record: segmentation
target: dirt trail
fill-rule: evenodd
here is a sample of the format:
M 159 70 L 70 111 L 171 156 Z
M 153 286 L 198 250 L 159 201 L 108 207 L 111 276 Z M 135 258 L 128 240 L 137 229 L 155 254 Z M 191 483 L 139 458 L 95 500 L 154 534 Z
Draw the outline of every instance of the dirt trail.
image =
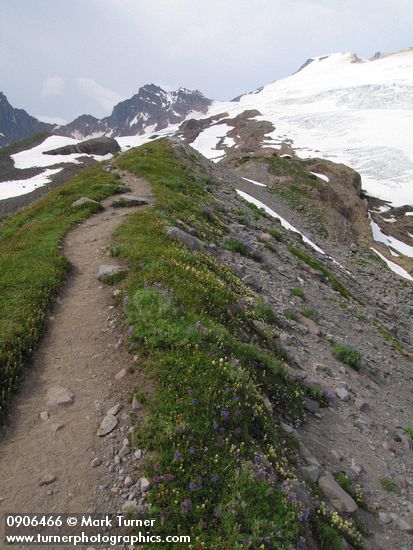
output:
M 11 421 L 0 441 L 0 514 L 7 512 L 77 512 L 110 510 L 113 499 L 97 497 L 96 489 L 105 479 L 108 461 L 114 456 L 110 437 L 100 438 L 96 436 L 97 427 L 108 409 L 117 402 L 124 402 L 128 396 L 126 376 L 120 381 L 114 377 L 122 368 L 126 368 L 134 361 L 123 346 L 119 315 L 112 296 L 113 288 L 99 282 L 96 277 L 99 265 L 119 263 L 116 258 L 108 258 L 106 250 L 111 241 L 112 233 L 128 214 L 141 208 L 111 208 L 113 197 L 101 202 L 106 209 L 90 218 L 69 233 L 64 242 L 64 254 L 75 267 L 51 314 L 48 331 L 36 354 L 10 415 Z M 46 406 L 46 394 L 49 388 L 57 385 L 67 388 L 75 395 L 72 404 L 51 409 Z M 123 180 L 133 193 L 151 199 L 151 191 L 148 182 L 121 171 Z M 56 476 L 56 481 L 47 486 L 39 487 L 39 481 L 45 473 Z M 128 414 L 125 406 L 118 416 L 126 436 Z M 103 461 L 100 467 L 92 467 L 91 462 L 97 456 Z M 39 416 L 41 411 L 49 411 L 49 418 L 43 421 Z

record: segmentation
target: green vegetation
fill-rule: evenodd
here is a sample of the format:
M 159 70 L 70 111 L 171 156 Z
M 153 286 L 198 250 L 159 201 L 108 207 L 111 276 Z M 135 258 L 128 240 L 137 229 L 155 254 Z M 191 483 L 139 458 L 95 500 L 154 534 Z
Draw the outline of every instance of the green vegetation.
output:
M 300 287 L 295 287 L 291 289 L 291 294 L 294 296 L 302 298 L 303 300 L 305 299 L 305 295 L 304 290 Z
M 285 317 L 290 320 L 296 320 L 297 318 L 296 314 L 293 310 L 289 309 L 284 312 Z
M 227 249 L 240 254 L 247 257 L 251 257 L 251 255 L 249 247 L 244 243 L 243 242 L 236 239 L 230 238 L 226 238 L 228 239 L 225 239 L 224 243 Z
M 400 492 L 399 486 L 398 486 L 394 480 L 388 477 L 385 477 L 380 479 L 380 483 L 383 489 L 389 492 Z
M 331 284 L 332 288 L 338 292 L 344 297 L 348 299 L 352 298 L 359 303 L 363 305 L 362 301 L 353 294 L 339 281 L 336 278 L 322 263 L 317 260 L 312 256 L 300 248 L 290 245 L 288 248 L 290 252 L 294 254 L 298 258 L 305 263 L 311 267 L 321 272 L 329 283 Z
M 274 310 L 271 305 L 261 298 L 256 301 L 254 309 L 254 313 L 257 319 L 258 319 L 270 324 L 275 324 L 277 320 L 277 316 Z
M 377 325 L 377 329 L 379 333 L 390 345 L 392 347 L 399 353 L 402 355 L 406 354 L 404 349 L 396 338 L 388 331 L 381 325 Z
M 120 181 L 117 175 L 104 173 L 98 165 L 84 172 L 72 181 L 60 187 L 21 212 L 8 218 L 1 226 L 0 237 L 0 419 L 3 419 L 9 399 L 18 387 L 24 365 L 30 358 L 44 331 L 48 308 L 63 283 L 65 275 L 70 266 L 62 254 L 59 248 L 67 231 L 72 227 L 100 209 L 100 205 L 89 203 L 77 208 L 71 208 L 71 204 L 81 196 L 87 196 L 98 201 L 117 192 Z
M 274 228 L 271 228 L 267 229 L 267 232 L 275 238 L 273 239 L 275 239 L 280 242 L 283 241 L 283 237 L 281 232 L 278 230 Z
M 202 226 L 206 221 L 196 214 L 200 204 L 208 200 L 208 194 L 198 183 L 197 173 L 176 156 L 169 142 L 159 141 L 126 154 L 118 160 L 119 165 L 151 181 L 157 206 L 130 216 L 116 233 L 115 240 L 125 258 L 130 262 L 129 275 L 124 288 L 128 297 L 127 320 L 132 348 L 137 345 L 145 358 L 144 369 L 156 382 L 155 393 L 150 397 L 145 423 L 136 434 L 136 439 L 154 454 L 154 459 L 146 464 L 146 473 L 154 482 L 149 495 L 150 515 L 162 514 L 161 534 L 189 533 L 201 548 L 227 547 L 238 548 L 248 539 L 257 548 L 269 536 L 277 549 L 296 545 L 301 536 L 300 509 L 288 500 L 288 486 L 280 486 L 279 480 L 288 480 L 288 460 L 284 450 L 285 436 L 277 430 L 264 402 L 263 392 L 293 419 L 302 416 L 303 388 L 286 377 L 282 363 L 262 346 L 241 343 L 241 333 L 251 333 L 251 320 L 257 317 L 272 322 L 275 318 L 268 305 L 259 302 L 247 307 L 253 295 L 228 269 L 206 254 L 194 254 L 165 235 L 165 224 L 187 217 L 198 232 L 210 229 Z M 175 187 L 162 185 L 166 173 L 175 183 Z M 274 529 L 282 531 L 283 539 L 274 538 Z
M 334 474 L 335 479 L 339 484 L 354 500 L 360 507 L 367 510 L 368 508 L 361 486 L 352 480 L 343 472 L 339 471 Z
M 302 309 L 300 312 L 303 316 L 312 320 L 316 320 L 319 316 L 318 312 L 314 309 L 310 307 L 308 308 Z
M 359 370 L 362 356 L 360 352 L 348 345 L 344 345 L 339 343 L 335 343 L 332 347 L 332 353 L 335 358 L 341 362 L 349 366 L 355 370 Z

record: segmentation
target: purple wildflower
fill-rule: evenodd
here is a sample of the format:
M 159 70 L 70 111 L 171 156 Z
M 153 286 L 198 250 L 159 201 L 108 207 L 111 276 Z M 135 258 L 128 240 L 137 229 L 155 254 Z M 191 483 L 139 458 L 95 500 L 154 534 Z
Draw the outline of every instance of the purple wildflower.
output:
M 213 427 L 215 430 L 219 429 L 220 425 L 216 422 L 213 423 Z
M 214 511 L 214 516 L 217 517 L 221 517 L 223 515 L 223 511 L 221 509 L 217 508 Z
M 238 402 L 240 400 L 239 396 L 236 396 L 236 395 L 232 397 L 232 401 L 234 402 Z
M 133 334 L 133 326 L 130 326 L 127 331 L 127 334 L 130 338 Z
M 182 455 L 183 454 L 179 451 L 176 451 L 174 454 L 174 459 L 177 460 L 181 459 Z
M 230 415 L 230 411 L 226 410 L 221 410 L 220 415 L 222 416 L 220 417 L 228 418 Z
M 213 474 L 212 476 L 211 474 L 211 481 L 214 481 L 215 482 L 219 480 L 219 476 L 217 474 Z
M 163 478 L 159 476 L 154 476 L 153 478 L 153 482 L 155 483 L 159 483 L 161 482 Z
M 194 454 L 196 453 L 196 449 L 194 447 L 190 447 L 189 452 L 191 453 L 189 454 Z
M 197 483 L 193 482 L 190 482 L 188 485 L 188 486 L 190 490 L 194 490 L 198 488 L 198 487 Z
M 187 499 L 182 502 L 182 512 L 183 514 L 187 514 L 189 511 L 192 505 L 192 504 L 191 500 Z

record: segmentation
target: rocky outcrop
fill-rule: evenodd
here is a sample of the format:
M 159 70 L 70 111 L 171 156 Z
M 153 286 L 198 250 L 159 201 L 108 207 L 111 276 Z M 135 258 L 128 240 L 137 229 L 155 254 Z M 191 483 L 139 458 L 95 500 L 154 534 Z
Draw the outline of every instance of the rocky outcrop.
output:
M 110 116 L 100 119 L 87 115 L 82 115 L 67 125 L 58 128 L 55 133 L 80 139 L 90 136 L 103 135 L 118 136 L 142 134 L 149 126 L 154 131 L 162 130 L 171 124 L 177 124 L 185 119 L 190 112 L 200 112 L 205 113 L 212 102 L 197 90 L 190 90 L 183 88 L 169 92 L 154 84 L 147 84 L 139 89 L 138 93 L 128 99 L 117 104 L 114 108 Z
M 69 145 L 50 150 L 43 153 L 49 155 L 66 155 L 83 153 L 84 154 L 100 155 L 102 156 L 110 153 L 113 154 L 120 151 L 120 147 L 115 139 L 108 137 L 99 137 L 83 141 L 77 144 Z
M 9 103 L 6 96 L 0 91 L 0 148 L 28 137 L 37 132 L 51 132 L 55 127 L 55 125 L 42 122 L 30 115 L 25 110 L 15 108 Z

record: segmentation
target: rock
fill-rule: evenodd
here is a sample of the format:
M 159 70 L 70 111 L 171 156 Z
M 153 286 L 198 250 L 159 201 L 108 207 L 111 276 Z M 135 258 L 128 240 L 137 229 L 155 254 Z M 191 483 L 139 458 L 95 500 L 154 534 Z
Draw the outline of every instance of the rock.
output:
M 354 403 L 356 408 L 361 411 L 364 412 L 369 409 L 369 405 L 366 401 L 362 400 L 364 399 L 356 398 Z
M 413 533 L 413 524 L 399 517 L 394 513 L 389 513 L 390 516 L 402 531 L 410 533 Z
M 45 473 L 39 481 L 39 487 L 46 486 L 47 486 L 53 483 L 57 480 L 57 476 L 53 474 L 49 473 Z
M 354 458 L 352 458 L 351 461 L 351 470 L 358 476 L 362 473 L 363 469 L 363 467 L 355 462 Z
M 355 243 L 351 243 L 350 247 L 350 251 L 353 253 L 356 253 L 358 249 L 356 244 Z
M 79 153 L 97 155 L 102 156 L 110 153 L 113 154 L 120 151 L 120 147 L 117 141 L 112 138 L 103 136 L 101 137 L 89 139 L 76 144 L 61 147 L 44 152 L 42 154 L 53 155 L 67 155 Z
M 127 373 L 127 370 L 124 368 L 123 368 L 115 375 L 115 379 L 119 381 L 120 380 L 124 378 Z
M 134 452 L 134 458 L 137 460 L 141 460 L 142 456 L 143 455 L 142 450 L 138 449 Z
M 249 286 L 258 292 L 262 291 L 263 286 L 261 282 L 257 278 L 250 274 L 249 274 L 244 277 L 243 277 L 242 281 L 247 285 Z
M 124 486 L 127 487 L 132 487 L 130 486 L 134 485 L 134 483 L 133 479 L 129 476 L 127 476 L 124 481 Z
M 74 396 L 72 392 L 67 388 L 60 386 L 52 386 L 48 391 L 46 397 L 46 405 L 49 407 L 55 407 L 61 405 L 67 405 L 72 404 L 74 400 Z
M 123 271 L 122 267 L 118 265 L 101 265 L 98 270 L 97 277 L 98 280 L 102 282 L 106 282 L 109 278 Z
M 76 208 L 80 206 L 82 206 L 86 204 L 94 204 L 98 205 L 100 204 L 96 201 L 88 197 L 80 197 L 80 198 L 73 202 L 71 205 L 72 208 Z
M 344 491 L 330 474 L 327 474 L 320 477 L 318 481 L 318 484 L 325 494 L 329 499 L 334 507 L 337 511 L 351 514 L 357 511 L 358 507 L 356 503 L 350 495 Z
M 51 424 L 50 428 L 53 433 L 54 431 L 55 435 L 59 430 L 63 429 L 64 425 L 64 423 L 60 422 L 55 423 Z
M 97 457 L 92 460 L 91 465 L 93 467 L 97 467 L 101 465 L 102 464 L 102 460 L 99 458 Z
M 143 478 L 140 478 L 139 483 L 140 487 L 143 492 L 146 492 L 149 488 L 150 484 L 149 480 L 145 477 L 141 477 Z
M 119 412 L 121 410 L 122 406 L 120 403 L 118 403 L 116 404 L 108 410 L 106 414 L 116 416 Z
M 272 242 L 273 240 L 273 238 L 271 234 L 267 233 L 264 232 L 259 235 L 259 240 L 266 242 Z
M 310 333 L 311 334 L 317 336 L 320 334 L 320 329 L 318 325 L 311 319 L 308 318 L 304 316 L 297 312 L 296 317 L 298 322 L 306 327 Z
M 138 510 L 138 505 L 136 500 L 129 500 L 125 501 L 122 507 L 122 511 L 124 514 L 131 513 L 136 513 Z
M 143 205 L 148 204 L 148 199 L 142 196 L 140 196 L 132 194 L 123 194 L 125 195 L 120 195 L 113 204 L 117 204 L 117 201 L 122 201 L 128 206 L 139 206 Z
M 101 423 L 97 432 L 97 435 L 101 437 L 106 435 L 113 431 L 115 429 L 118 424 L 118 419 L 113 415 L 106 415 L 103 419 Z
M 293 481 L 290 486 L 292 490 L 295 495 L 297 501 L 299 502 L 312 514 L 314 513 L 315 507 L 311 497 L 308 492 L 304 484 L 298 481 Z
M 119 452 L 119 457 L 123 459 L 125 457 L 129 454 L 130 454 L 130 448 L 126 446 L 124 446 Z
M 289 346 L 294 343 L 294 338 L 293 336 L 283 332 L 283 333 L 280 334 L 279 338 L 280 342 L 287 346 Z
M 280 425 L 281 429 L 286 433 L 289 434 L 293 434 L 294 430 L 295 429 L 291 426 L 283 422 L 281 422 Z
M 395 453 L 397 452 L 397 448 L 393 440 L 387 440 L 382 443 L 383 448 L 393 453 Z
M 308 465 L 310 466 L 305 466 L 301 467 L 301 472 L 304 479 L 309 478 L 312 482 L 316 483 L 318 480 L 320 476 L 320 469 L 318 466 L 312 465 Z
M 389 515 L 389 514 L 383 512 L 379 512 L 379 517 L 380 521 L 384 524 L 388 524 L 392 522 L 392 518 Z
M 171 237 L 176 239 L 186 246 L 188 248 L 193 251 L 198 251 L 204 249 L 204 243 L 194 236 L 176 227 L 166 227 L 166 234 Z
M 305 460 L 307 464 L 315 465 L 316 466 L 320 466 L 320 464 L 317 459 L 313 456 L 309 449 L 302 444 L 300 444 L 299 451 L 300 456 Z
M 307 397 L 304 397 L 304 403 L 305 409 L 314 414 L 318 412 L 320 408 L 320 406 L 318 402 Z
M 47 421 L 49 418 L 49 413 L 46 411 L 42 411 L 39 416 L 42 421 Z
M 338 397 L 343 401 L 345 402 L 349 401 L 350 397 L 349 398 L 349 393 L 346 388 L 340 387 L 339 388 L 335 388 L 335 392 Z

